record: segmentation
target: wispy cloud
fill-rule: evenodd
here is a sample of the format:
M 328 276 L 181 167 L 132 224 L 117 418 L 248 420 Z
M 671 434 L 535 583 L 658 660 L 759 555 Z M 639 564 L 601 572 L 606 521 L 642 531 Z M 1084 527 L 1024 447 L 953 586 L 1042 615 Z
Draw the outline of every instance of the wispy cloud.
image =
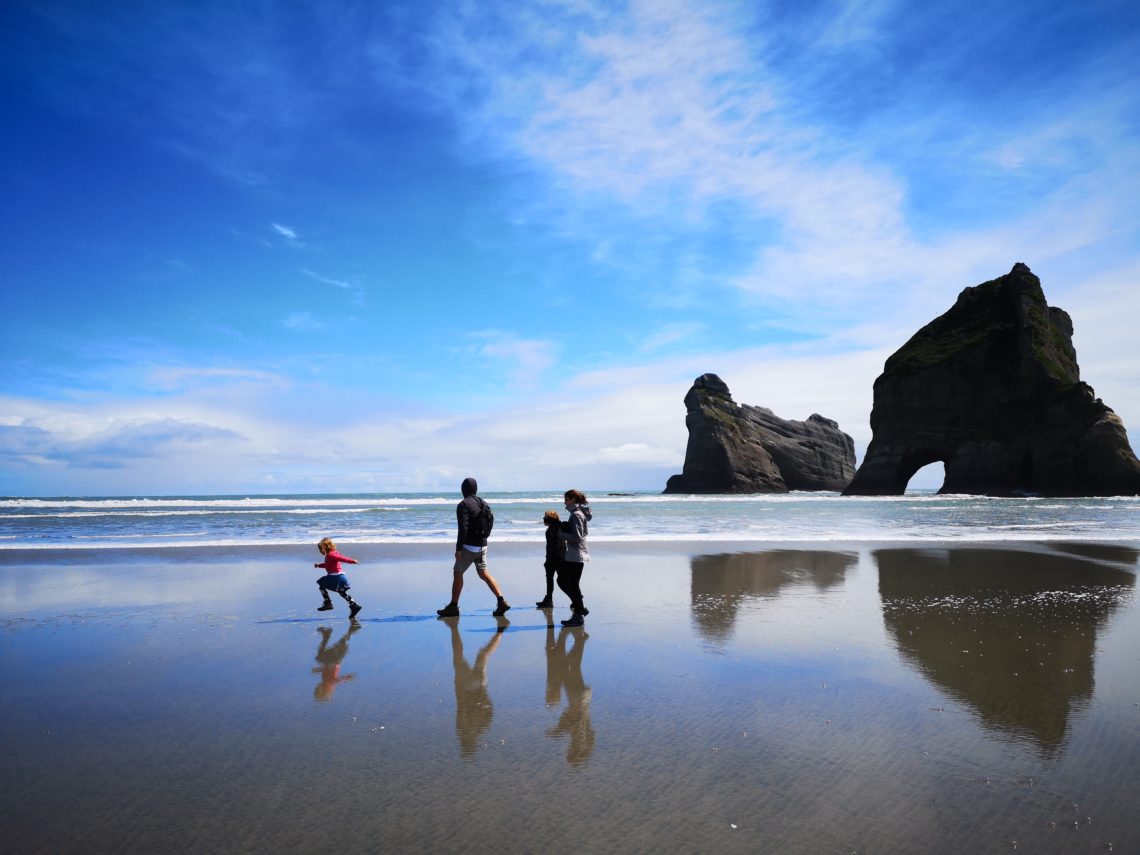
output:
M 156 366 L 145 372 L 149 383 L 165 391 L 194 389 L 215 386 L 225 386 L 241 382 L 246 382 L 281 387 L 288 386 L 288 381 L 282 375 L 260 370 L 239 367 L 187 366 Z
M 704 324 L 692 324 L 669 324 L 643 340 L 638 349 L 640 353 L 651 353 L 673 344 L 683 341 L 704 330 Z
M 362 305 L 364 300 L 365 292 L 363 284 L 356 280 L 350 280 L 339 279 L 323 275 L 302 267 L 302 274 L 320 283 L 351 292 L 353 304 Z
M 285 328 L 295 332 L 315 332 L 320 331 L 326 328 L 324 323 L 315 318 L 310 312 L 304 311 L 292 313 L 282 320 L 282 324 Z
M 469 338 L 476 342 L 475 352 L 483 358 L 507 365 L 510 382 L 525 388 L 531 388 L 541 381 L 543 375 L 554 363 L 556 347 L 554 341 L 522 338 L 512 333 L 500 330 L 485 330 L 469 333 Z
M 484 149 L 525 159 L 550 177 L 551 216 L 568 202 L 597 209 L 614 200 L 627 207 L 644 235 L 666 216 L 699 224 L 719 205 L 732 204 L 738 227 L 754 234 L 752 257 L 727 278 L 742 292 L 789 315 L 834 329 L 862 317 L 906 308 L 921 294 L 939 294 L 1024 259 L 1037 266 L 1064 253 L 1090 249 L 1135 213 L 1140 171 L 1128 116 L 1138 99 L 1118 82 L 1101 93 L 1069 92 L 1063 111 L 1080 116 L 1058 125 L 1056 100 L 1018 117 L 970 112 L 970 104 L 913 102 L 898 110 L 861 117 L 861 125 L 829 123 L 825 118 L 835 84 L 813 92 L 816 81 L 793 82 L 768 62 L 764 30 L 737 5 L 635 1 L 616 10 L 592 4 L 546 3 L 542 15 L 518 14 L 488 22 L 469 11 L 441 27 L 441 50 L 464 79 L 444 86 L 471 135 Z M 906 11 L 889 2 L 851 2 L 828 6 L 811 49 L 834 54 L 893 35 Z M 601 246 L 621 239 L 611 218 L 567 217 L 585 240 Z M 1031 179 L 1009 184 L 975 167 L 984 157 L 1023 173 L 1031 158 L 1039 170 Z M 939 171 L 948 172 L 971 196 L 956 213 L 940 200 Z M 940 208 L 936 230 L 922 217 L 927 206 Z M 828 68 L 844 71 L 833 55 Z
M 304 249 L 306 245 L 299 236 L 295 228 L 275 222 L 271 222 L 270 227 L 271 231 L 285 242 L 290 247 L 296 249 Z

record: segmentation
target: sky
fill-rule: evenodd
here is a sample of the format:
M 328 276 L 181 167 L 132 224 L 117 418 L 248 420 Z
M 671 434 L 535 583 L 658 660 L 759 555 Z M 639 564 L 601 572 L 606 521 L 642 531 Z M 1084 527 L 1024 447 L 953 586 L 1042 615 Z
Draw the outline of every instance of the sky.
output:
M 1140 45 L 1140 5 L 1133 2 L 694 2 L 526 2 L 282 2 L 5 0 L 0 9 L 0 308 L 8 328 L 0 342 L 0 494 L 15 496 L 451 491 L 469 474 L 486 490 L 658 489 L 684 465 L 684 395 L 698 374 L 719 373 L 738 402 L 768 407 L 784 418 L 831 417 L 854 439 L 860 462 L 871 437 L 872 386 L 887 357 L 970 287 L 1024 262 L 1041 278 L 1048 302 L 1071 313 L 1082 376 L 1135 432 L 1140 426 Z M 938 473 L 922 472 L 911 486 L 939 486 Z

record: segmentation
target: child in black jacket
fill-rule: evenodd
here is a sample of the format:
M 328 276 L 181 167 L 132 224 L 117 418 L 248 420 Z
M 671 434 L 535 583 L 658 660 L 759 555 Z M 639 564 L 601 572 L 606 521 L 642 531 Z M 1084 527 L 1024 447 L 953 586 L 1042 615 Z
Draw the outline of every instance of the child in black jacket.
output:
M 546 527 L 546 555 L 544 564 L 546 579 L 546 594 L 544 599 L 535 603 L 538 609 L 548 609 L 553 608 L 552 598 L 555 574 L 562 562 L 565 549 L 565 542 L 560 536 L 560 518 L 557 512 L 553 510 L 547 510 L 544 515 L 543 521 Z

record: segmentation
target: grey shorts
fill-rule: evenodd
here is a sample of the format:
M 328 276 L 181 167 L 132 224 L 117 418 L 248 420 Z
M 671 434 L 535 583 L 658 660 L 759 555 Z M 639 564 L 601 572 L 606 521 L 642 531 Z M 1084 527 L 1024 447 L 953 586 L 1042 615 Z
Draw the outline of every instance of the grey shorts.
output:
M 465 549 L 461 549 L 459 558 L 455 562 L 453 568 L 453 572 L 458 573 L 464 573 L 473 563 L 478 571 L 486 571 L 487 567 L 486 559 L 487 555 L 487 547 L 483 547 L 479 552 L 473 552 Z

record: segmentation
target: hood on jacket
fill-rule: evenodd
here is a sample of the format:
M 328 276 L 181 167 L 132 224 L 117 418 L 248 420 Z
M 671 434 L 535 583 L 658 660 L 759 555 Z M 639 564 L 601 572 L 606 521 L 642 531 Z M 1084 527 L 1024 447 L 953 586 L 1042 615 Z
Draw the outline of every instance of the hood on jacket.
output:
M 461 485 L 461 492 L 464 497 L 476 496 L 478 487 L 476 479 L 472 477 L 469 477 L 464 479 Z
M 582 512 L 586 520 L 589 521 L 592 519 L 592 512 L 590 506 L 587 504 L 577 504 L 575 509 Z

